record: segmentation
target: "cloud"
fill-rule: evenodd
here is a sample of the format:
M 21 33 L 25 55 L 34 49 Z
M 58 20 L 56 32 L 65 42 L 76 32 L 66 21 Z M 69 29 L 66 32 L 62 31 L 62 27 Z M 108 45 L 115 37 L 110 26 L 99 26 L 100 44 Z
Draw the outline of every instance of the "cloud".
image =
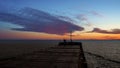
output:
M 81 23 L 87 26 L 93 26 L 93 24 L 89 19 L 89 15 L 99 17 L 103 18 L 104 17 L 101 13 L 94 11 L 84 11 L 87 13 L 83 14 L 79 14 L 75 16 L 77 17 L 74 17 L 81 22 L 83 22 Z
M 93 32 L 101 33 L 110 34 L 120 34 L 120 29 L 111 29 L 110 31 L 106 30 L 103 30 L 99 28 L 95 28 L 91 31 L 89 32 Z
M 96 16 L 101 17 L 105 17 L 103 15 L 95 11 L 91 11 L 90 13 Z
M 58 19 L 60 18 L 56 17 L 55 16 L 50 14 L 36 9 L 30 8 L 24 8 L 20 10 L 20 11 L 13 14 L 14 13 L 0 13 L 0 21 L 5 21 L 10 22 L 10 23 L 19 25 L 25 28 L 14 28 L 13 26 L 12 30 L 23 31 L 27 31 L 38 32 L 42 32 L 52 34 L 57 34 L 62 35 L 66 33 L 69 33 L 71 31 L 78 31 L 76 30 L 80 31 L 84 30 L 84 28 L 80 26 L 74 24 L 70 21 L 67 21 L 63 19 Z
M 87 16 L 88 15 L 82 14 L 78 15 L 77 14 L 76 19 L 77 19 L 83 22 L 84 22 L 84 24 L 88 26 L 92 26 L 92 25 Z
M 66 16 L 57 16 L 58 18 L 63 20 L 66 21 L 70 22 L 75 23 L 76 21 Z
M 88 19 L 86 15 L 82 14 L 79 15 L 75 18 L 82 20 L 83 21 L 87 21 Z

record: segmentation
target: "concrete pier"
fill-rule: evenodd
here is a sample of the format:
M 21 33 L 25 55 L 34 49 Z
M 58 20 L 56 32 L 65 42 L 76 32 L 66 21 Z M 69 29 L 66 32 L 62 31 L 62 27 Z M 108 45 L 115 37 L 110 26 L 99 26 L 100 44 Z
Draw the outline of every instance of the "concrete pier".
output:
M 11 59 L 1 60 L 0 63 L 0 68 L 87 68 L 87 64 L 86 61 L 82 47 L 82 44 L 79 42 L 60 42 L 58 46 L 48 48 L 42 49 L 41 49 L 38 51 L 36 51 L 32 53 L 23 55 L 17 57 L 9 58 Z

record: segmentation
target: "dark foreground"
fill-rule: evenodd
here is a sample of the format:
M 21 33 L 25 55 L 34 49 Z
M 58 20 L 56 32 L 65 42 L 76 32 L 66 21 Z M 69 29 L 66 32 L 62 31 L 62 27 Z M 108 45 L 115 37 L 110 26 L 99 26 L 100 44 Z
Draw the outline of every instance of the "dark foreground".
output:
M 36 51 L 32 53 L 19 56 L 10 58 L 9 59 L 1 60 L 0 65 L 1 68 L 87 68 L 87 64 L 84 56 L 83 50 L 81 44 L 82 43 L 78 43 L 74 44 L 73 42 L 69 43 L 65 43 L 64 45 L 64 42 L 61 46 L 61 43 L 59 46 L 47 48 L 40 49 L 39 51 Z
M 57 45 L 59 41 L 48 41 L 44 40 L 46 41 L 36 40 L 10 40 L 6 41 L 6 40 L 4 41 L 0 41 L 0 68 L 15 68 L 14 65 L 18 65 L 21 66 L 17 68 L 20 68 L 21 68 L 25 65 L 30 67 L 38 65 L 36 64 L 38 63 L 37 59 L 35 60 L 36 56 L 37 58 L 36 54 L 41 55 L 39 56 L 38 57 L 42 56 L 41 57 L 45 55 L 40 51 L 45 51 L 50 50 L 51 47 L 56 47 L 56 45 Z M 82 41 L 83 45 L 83 51 L 84 49 L 86 59 L 88 64 L 88 68 L 120 68 L 120 41 L 118 40 L 112 40 L 104 41 L 106 40 L 101 41 L 100 39 L 100 41 L 94 40 L 90 40 L 86 41 Z M 48 52 L 46 55 L 50 55 Z M 64 54 L 66 54 L 65 52 Z M 52 64 L 51 62 L 50 64 Z M 67 68 L 67 66 L 65 67 Z M 38 67 L 34 67 L 36 68 Z M 42 68 L 41 66 L 40 68 Z M 51 55 L 52 57 L 52 54 Z M 31 58 L 33 59 L 30 59 Z M 10 66 L 12 67 L 9 67 Z

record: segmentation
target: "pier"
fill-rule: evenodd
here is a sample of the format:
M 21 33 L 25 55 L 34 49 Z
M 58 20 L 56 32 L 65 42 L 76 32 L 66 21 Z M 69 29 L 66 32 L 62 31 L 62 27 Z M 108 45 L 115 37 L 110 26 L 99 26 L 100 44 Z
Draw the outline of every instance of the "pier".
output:
M 84 54 L 82 46 L 82 43 L 80 42 L 69 42 L 63 41 L 65 42 L 60 42 L 57 46 L 53 47 L 40 49 L 39 51 L 36 51 L 32 53 L 19 56 L 3 60 L 0 61 L 0 68 L 87 68 L 87 64 Z

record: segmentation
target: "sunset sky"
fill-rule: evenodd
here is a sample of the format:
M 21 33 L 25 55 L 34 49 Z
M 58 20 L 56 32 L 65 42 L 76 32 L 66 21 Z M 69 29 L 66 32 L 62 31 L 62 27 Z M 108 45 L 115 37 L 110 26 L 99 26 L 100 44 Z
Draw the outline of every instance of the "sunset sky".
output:
M 43 39 L 69 39 L 69 34 L 71 31 L 73 35 L 73 39 L 101 39 L 105 40 L 104 39 L 110 40 L 113 39 L 120 39 L 120 0 L 0 0 L 0 39 Z

